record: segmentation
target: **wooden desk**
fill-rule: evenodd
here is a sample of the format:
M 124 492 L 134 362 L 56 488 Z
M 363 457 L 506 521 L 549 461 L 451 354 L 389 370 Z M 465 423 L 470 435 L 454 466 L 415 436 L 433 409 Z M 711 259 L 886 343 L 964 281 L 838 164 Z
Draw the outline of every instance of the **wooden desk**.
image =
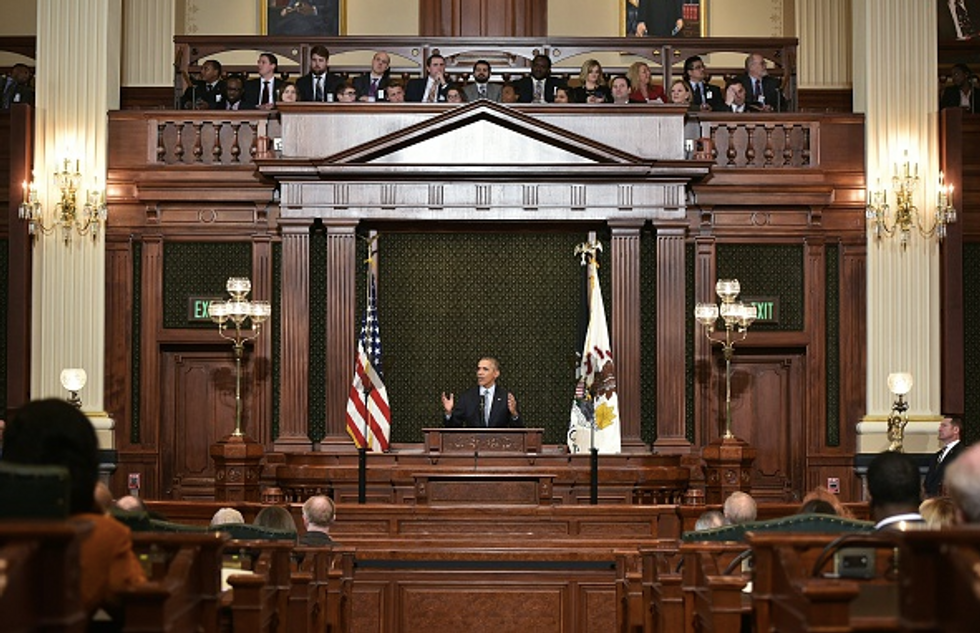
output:
M 461 453 L 465 454 L 484 453 L 540 453 L 543 445 L 543 428 L 509 428 L 505 429 L 489 428 L 484 429 L 430 428 L 423 430 L 425 437 L 425 447 L 429 453 Z

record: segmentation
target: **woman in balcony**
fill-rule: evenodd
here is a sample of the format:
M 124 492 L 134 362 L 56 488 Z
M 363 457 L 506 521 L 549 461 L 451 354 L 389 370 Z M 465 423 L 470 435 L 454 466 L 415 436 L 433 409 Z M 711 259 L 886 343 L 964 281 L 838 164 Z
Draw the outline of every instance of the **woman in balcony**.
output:
M 685 79 L 679 78 L 673 81 L 670 90 L 670 103 L 677 105 L 684 105 L 691 109 L 693 98 L 693 90 L 688 82 Z
M 627 74 L 631 89 L 630 102 L 663 103 L 666 101 L 664 90 L 661 86 L 657 85 L 652 82 L 652 73 L 649 67 L 646 63 L 637 61 L 633 63 L 628 69 Z
M 575 87 L 570 95 L 574 103 L 606 103 L 611 101 L 611 96 L 608 86 L 606 85 L 601 65 L 596 59 L 589 59 L 583 63 L 579 77 L 579 86 Z

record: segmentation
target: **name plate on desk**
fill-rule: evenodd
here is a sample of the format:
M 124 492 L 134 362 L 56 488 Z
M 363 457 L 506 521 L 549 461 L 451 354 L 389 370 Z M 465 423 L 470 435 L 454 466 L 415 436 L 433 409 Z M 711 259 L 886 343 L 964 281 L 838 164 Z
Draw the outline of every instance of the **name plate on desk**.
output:
M 543 428 L 498 428 L 476 429 L 431 428 L 423 430 L 426 440 L 426 450 L 430 453 L 450 454 L 455 453 L 469 454 L 498 452 L 524 454 L 541 452 L 543 439 Z

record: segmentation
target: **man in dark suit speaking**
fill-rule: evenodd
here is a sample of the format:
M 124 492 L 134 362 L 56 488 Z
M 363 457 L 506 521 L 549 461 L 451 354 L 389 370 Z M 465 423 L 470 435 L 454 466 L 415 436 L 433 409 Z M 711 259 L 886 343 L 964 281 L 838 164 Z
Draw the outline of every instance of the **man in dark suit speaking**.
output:
M 492 357 L 484 357 L 479 360 L 477 368 L 477 386 L 466 391 L 456 400 L 453 394 L 442 393 L 442 402 L 444 409 L 444 426 L 454 428 L 520 428 L 524 426 L 518 412 L 516 398 L 496 382 L 500 374 L 498 360 Z

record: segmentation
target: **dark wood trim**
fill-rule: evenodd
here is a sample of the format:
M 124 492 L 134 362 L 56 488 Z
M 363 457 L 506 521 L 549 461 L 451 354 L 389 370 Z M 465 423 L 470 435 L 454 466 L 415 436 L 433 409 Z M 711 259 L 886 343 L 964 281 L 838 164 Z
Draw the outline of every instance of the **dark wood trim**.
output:
M 319 362 L 309 356 L 309 290 L 310 222 L 306 220 L 295 222 L 280 220 L 282 235 L 282 272 L 281 323 L 271 325 L 281 331 L 280 416 L 279 436 L 275 440 L 275 451 L 308 450 L 311 445 L 308 435 L 309 362 Z
M 949 225 L 947 235 L 940 248 L 941 342 L 942 365 L 941 370 L 941 413 L 962 417 L 965 410 L 965 339 L 963 277 L 964 199 L 963 193 L 964 177 L 964 110 L 960 108 L 948 108 L 940 111 L 940 162 L 946 181 L 955 185 L 953 203 L 958 212 L 959 222 Z
M 686 330 L 689 317 L 686 304 L 686 226 L 657 225 L 656 229 L 657 251 L 657 367 L 657 438 L 654 445 L 658 453 L 688 453 L 691 447 L 685 432 L 685 374 L 677 368 L 684 368 L 686 360 Z
M 609 221 L 612 235 L 612 323 L 611 342 L 617 369 L 616 377 L 621 425 L 621 438 L 624 451 L 629 451 L 628 445 L 642 446 L 640 430 L 640 374 L 641 362 L 640 275 L 640 232 L 644 221 Z
M 853 112 L 853 90 L 848 88 L 838 89 L 802 89 L 798 89 L 798 104 L 797 111 L 804 112 L 827 113 L 833 112 L 848 113 Z
M 25 222 L 19 219 L 19 205 L 21 201 L 22 183 L 32 180 L 34 109 L 27 105 L 14 105 L 9 111 L 9 160 L 7 229 L 8 237 L 8 267 L 6 353 L 6 392 L 7 420 L 13 411 L 30 400 L 32 308 L 32 267 L 33 245 Z
M 326 344 L 327 348 L 325 397 L 326 401 L 326 434 L 329 439 L 338 440 L 354 449 L 346 433 L 346 414 L 347 396 L 353 375 L 355 356 L 356 314 L 355 278 L 357 273 L 356 240 L 357 221 L 326 221 L 327 235 L 327 305 Z

